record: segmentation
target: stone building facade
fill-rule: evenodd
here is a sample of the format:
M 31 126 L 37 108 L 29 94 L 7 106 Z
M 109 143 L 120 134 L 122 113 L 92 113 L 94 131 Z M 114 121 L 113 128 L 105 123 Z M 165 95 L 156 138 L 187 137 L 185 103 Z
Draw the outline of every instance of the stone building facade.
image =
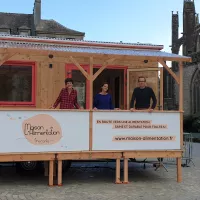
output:
M 180 48 L 182 45 L 182 54 L 186 56 L 192 56 L 192 63 L 184 63 L 184 72 L 183 70 L 184 75 L 183 79 L 184 83 L 184 116 L 189 116 L 200 112 L 200 28 L 199 17 L 195 10 L 195 2 L 192 0 L 184 0 L 183 11 L 183 32 L 181 37 L 179 39 L 179 13 L 172 13 L 172 43 L 171 47 L 172 53 L 179 54 L 180 52 Z M 164 103 L 166 109 L 176 109 L 178 106 L 178 88 L 173 78 L 164 70 Z M 178 75 L 178 63 L 172 61 L 172 70 Z
M 0 34 L 22 35 L 27 36 L 37 36 L 54 38 L 73 39 L 83 40 L 85 35 L 85 33 L 84 32 L 80 32 L 66 27 L 54 20 L 50 20 L 44 19 L 41 18 L 41 0 L 35 0 L 33 11 L 33 13 L 31 14 L 10 13 L 6 13 L 0 12 Z

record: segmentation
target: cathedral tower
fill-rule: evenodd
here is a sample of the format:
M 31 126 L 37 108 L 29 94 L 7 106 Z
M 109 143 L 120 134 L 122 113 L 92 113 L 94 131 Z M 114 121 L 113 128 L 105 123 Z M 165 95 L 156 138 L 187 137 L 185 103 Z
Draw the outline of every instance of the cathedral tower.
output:
M 191 53 L 196 51 L 195 44 L 195 30 L 196 20 L 195 5 L 193 0 L 184 0 L 183 15 L 183 35 L 184 39 L 183 48 L 183 55 L 187 55 L 191 54 Z

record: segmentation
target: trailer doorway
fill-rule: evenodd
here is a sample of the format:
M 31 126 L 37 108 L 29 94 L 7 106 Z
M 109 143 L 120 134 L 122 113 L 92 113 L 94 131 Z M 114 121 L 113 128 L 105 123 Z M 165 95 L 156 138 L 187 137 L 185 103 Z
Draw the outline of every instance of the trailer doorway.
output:
M 112 96 L 113 104 L 115 108 L 126 109 L 126 84 L 127 86 L 126 79 L 126 69 L 122 68 L 106 68 L 95 80 L 93 84 L 93 94 L 94 96 L 100 92 L 101 91 L 101 87 L 104 82 L 107 82 L 109 85 L 109 92 Z M 94 68 L 93 73 L 95 74 L 98 70 L 100 68 Z

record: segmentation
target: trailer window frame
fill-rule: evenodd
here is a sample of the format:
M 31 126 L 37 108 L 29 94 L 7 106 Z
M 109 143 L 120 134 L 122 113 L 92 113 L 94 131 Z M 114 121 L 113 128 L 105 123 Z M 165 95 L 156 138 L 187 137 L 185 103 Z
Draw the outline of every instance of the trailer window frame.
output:
M 30 66 L 32 70 L 31 73 L 32 77 L 31 86 L 31 101 L 0 101 L 0 106 L 36 106 L 36 64 L 35 62 L 31 62 L 15 61 L 9 61 L 7 62 L 6 62 L 0 66 L 0 70 L 1 70 L 1 66 L 13 66 L 28 67 Z

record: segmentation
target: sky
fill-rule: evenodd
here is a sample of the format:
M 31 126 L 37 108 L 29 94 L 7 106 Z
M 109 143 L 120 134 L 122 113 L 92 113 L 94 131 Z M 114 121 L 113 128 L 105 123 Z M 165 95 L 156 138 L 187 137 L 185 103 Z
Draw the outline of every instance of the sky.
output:
M 117 42 L 123 42 L 138 43 L 136 42 L 164 45 L 164 51 L 171 52 L 171 48 L 169 47 L 171 44 L 171 21 L 172 11 L 179 12 L 179 21 L 180 35 L 181 37 L 182 28 L 183 0 L 55 0 L 42 0 L 42 19 L 53 19 L 65 26 L 69 28 L 86 33 L 85 40 Z M 32 13 L 33 11 L 34 0 L 6 0 L 1 2 L 0 12 L 21 13 Z M 200 0 L 195 0 L 196 13 L 200 13 Z

